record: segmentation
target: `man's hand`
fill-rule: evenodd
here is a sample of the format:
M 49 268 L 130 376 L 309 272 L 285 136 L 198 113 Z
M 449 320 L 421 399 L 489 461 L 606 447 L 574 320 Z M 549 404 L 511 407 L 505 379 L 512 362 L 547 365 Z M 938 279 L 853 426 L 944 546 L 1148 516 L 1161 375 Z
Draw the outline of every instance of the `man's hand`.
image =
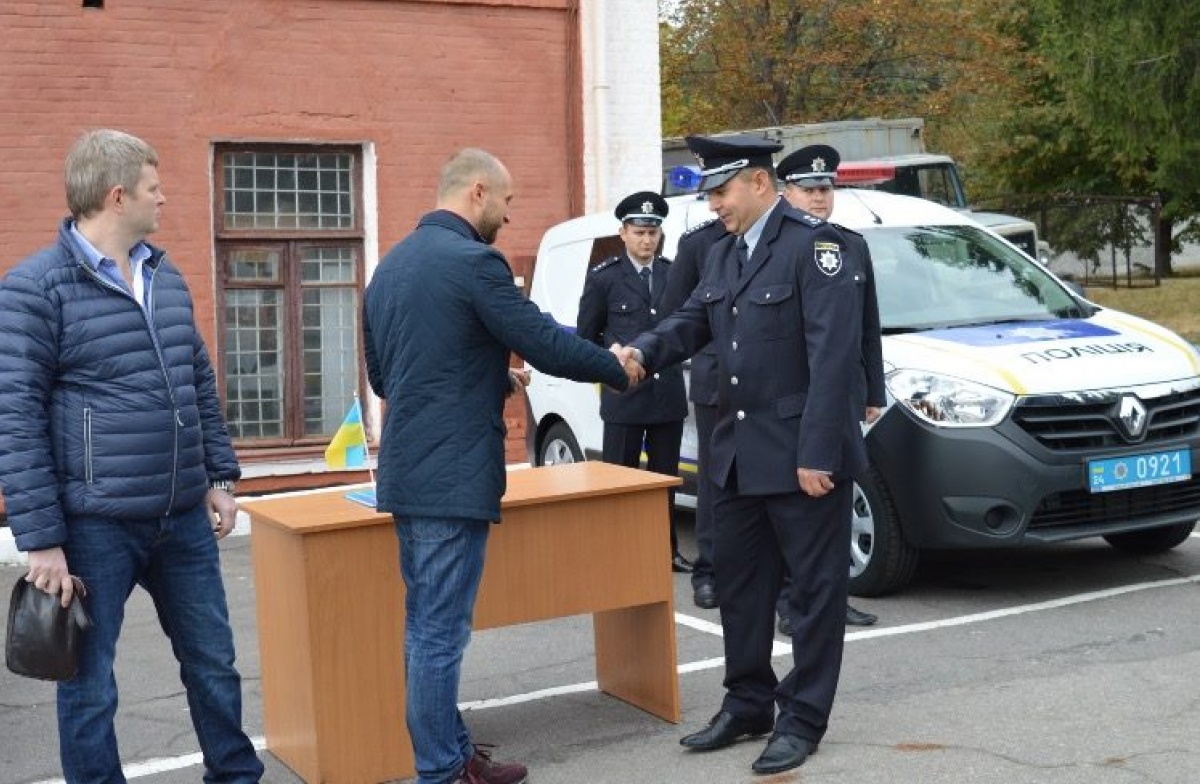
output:
M 824 472 L 805 468 L 798 468 L 797 472 L 801 488 L 804 493 L 815 498 L 822 496 L 833 490 L 835 486 L 828 474 Z
M 624 347 L 615 342 L 610 348 L 621 364 L 626 373 L 631 387 L 640 382 L 645 376 L 645 371 L 639 361 L 640 353 L 637 349 L 630 347 Z
M 237 511 L 237 502 L 233 495 L 223 490 L 211 487 L 206 494 L 206 503 L 213 525 L 214 534 L 218 540 L 222 539 L 232 531 L 236 523 Z
M 28 552 L 29 572 L 24 579 L 43 592 L 53 595 L 61 593 L 61 605 L 65 608 L 69 607 L 74 593 L 74 583 L 70 575 L 64 551 L 59 547 Z
M 516 394 L 529 385 L 531 378 L 531 370 L 527 368 L 509 368 L 508 373 L 510 386 L 508 394 L 510 396 Z
M 869 425 L 875 422 L 882 414 L 882 408 L 875 406 L 867 406 L 865 410 L 865 423 Z

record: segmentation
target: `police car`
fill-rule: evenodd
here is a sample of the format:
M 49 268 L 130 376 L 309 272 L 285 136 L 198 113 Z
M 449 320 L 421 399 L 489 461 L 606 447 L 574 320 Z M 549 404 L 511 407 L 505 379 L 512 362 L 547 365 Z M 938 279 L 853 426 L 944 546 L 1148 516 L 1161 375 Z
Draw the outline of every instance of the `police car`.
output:
M 1012 245 L 964 215 L 928 201 L 874 191 L 839 189 L 832 221 L 862 233 L 872 252 L 882 325 L 888 405 L 883 416 L 865 430 L 872 467 L 856 484 L 850 550 L 852 594 L 871 597 L 900 590 L 912 579 L 923 549 L 1013 547 L 1101 536 L 1117 549 L 1136 554 L 1162 552 L 1185 542 L 1200 514 L 1200 480 L 1192 472 L 1200 447 L 1200 352 L 1185 340 L 1152 322 L 1092 304 Z M 573 329 L 587 267 L 621 250 L 616 219 L 607 213 L 581 217 L 550 228 L 540 244 L 530 297 L 564 329 Z M 537 374 L 528 389 L 530 461 L 540 465 L 599 458 L 602 440 L 598 388 Z M 705 201 L 692 196 L 671 198 L 663 254 L 671 257 L 680 234 L 712 217 Z M 685 427 L 680 470 L 687 487 L 694 488 L 696 444 L 691 418 Z

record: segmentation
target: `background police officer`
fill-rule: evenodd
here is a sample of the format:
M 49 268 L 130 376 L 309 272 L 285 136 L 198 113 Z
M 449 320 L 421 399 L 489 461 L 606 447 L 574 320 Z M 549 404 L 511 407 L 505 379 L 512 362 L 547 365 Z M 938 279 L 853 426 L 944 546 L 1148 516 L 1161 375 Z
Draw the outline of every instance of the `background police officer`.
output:
M 886 403 L 880 324 L 875 288 L 875 280 L 868 247 L 861 235 L 838 225 L 847 242 L 846 261 L 855 265 L 855 274 L 863 276 L 864 281 L 862 306 L 863 320 L 862 350 L 863 372 L 856 396 L 863 401 L 865 422 L 872 423 L 880 416 Z M 787 155 L 778 164 L 777 173 L 784 186 L 783 195 L 792 206 L 828 221 L 834 209 L 834 188 L 840 156 L 836 149 L 828 145 L 819 144 L 806 146 Z M 788 586 L 786 581 L 777 606 L 779 617 L 779 632 L 791 636 L 791 616 L 786 612 Z M 852 625 L 873 625 L 878 617 L 847 605 L 846 623 Z
M 586 277 L 578 311 L 577 334 L 603 347 L 625 343 L 658 324 L 666 312 L 661 305 L 671 262 L 657 254 L 662 240 L 661 225 L 668 213 L 668 204 L 659 194 L 645 191 L 632 194 L 618 204 L 614 213 L 621 222 L 620 233 L 626 252 L 595 264 Z M 677 475 L 683 424 L 688 412 L 681 366 L 675 365 L 654 374 L 624 394 L 605 387 L 601 391 L 600 413 L 604 426 L 602 459 L 607 462 L 638 468 L 644 447 L 648 470 L 671 475 Z M 677 572 L 691 572 L 691 563 L 679 553 L 673 513 L 673 491 L 670 492 L 672 569 Z
M 684 360 L 711 341 L 718 355 L 718 420 L 712 436 L 709 475 L 719 488 L 715 506 L 714 566 L 719 591 L 725 653 L 725 696 L 720 710 L 705 728 L 680 740 L 693 750 L 720 749 L 746 737 L 773 734 L 751 769 L 768 775 L 798 767 L 816 749 L 827 728 L 842 660 L 852 477 L 866 467 L 866 452 L 852 390 L 861 367 L 861 282 L 845 267 L 842 234 L 821 220 L 791 207 L 778 196 L 771 156 L 781 145 L 745 134 L 720 138 L 688 137 L 689 148 L 702 162 L 701 190 L 708 190 L 710 205 L 732 235 L 713 246 L 705 276 L 684 305 L 650 333 L 640 336 L 622 351 L 627 364 L 639 363 L 648 373 Z M 775 606 L 785 568 L 792 573 L 793 668 L 780 682 L 772 668 Z
M 712 565 L 713 529 L 713 501 L 716 489 L 706 473 L 710 458 L 711 435 L 716 422 L 718 385 L 716 349 L 710 343 L 691 358 L 688 396 L 692 403 L 697 440 L 697 492 L 695 516 L 695 534 L 697 553 L 692 574 L 693 600 L 699 608 L 712 609 L 719 605 L 719 596 Z M 691 229 L 680 237 L 662 301 L 662 309 L 669 314 L 684 303 L 702 278 L 707 267 L 708 252 L 717 241 L 728 235 L 723 223 L 714 218 Z

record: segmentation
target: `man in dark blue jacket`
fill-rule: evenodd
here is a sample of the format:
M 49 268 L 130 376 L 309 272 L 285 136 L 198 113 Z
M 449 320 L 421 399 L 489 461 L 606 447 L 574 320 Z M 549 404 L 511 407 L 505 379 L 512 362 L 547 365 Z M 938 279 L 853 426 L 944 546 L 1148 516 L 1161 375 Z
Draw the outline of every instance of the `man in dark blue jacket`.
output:
M 725 698 L 707 727 L 680 740 L 683 746 L 700 752 L 726 747 L 745 737 L 773 734 L 751 769 L 769 775 L 799 766 L 815 751 L 826 730 L 839 676 L 843 647 L 852 478 L 866 466 L 866 450 L 852 393 L 861 364 L 861 282 L 844 266 L 842 234 L 821 220 L 793 209 L 777 195 L 772 156 L 782 145 L 746 134 L 720 138 L 688 137 L 689 147 L 702 163 L 702 188 L 730 235 L 713 246 L 705 276 L 682 307 L 651 332 L 618 349 L 633 371 L 652 372 L 687 358 L 712 341 L 718 354 L 718 419 L 712 436 L 709 475 L 717 486 L 714 560 L 725 645 Z M 793 669 L 780 681 L 772 668 L 775 605 L 785 568 L 792 573 Z
M 508 171 L 497 159 L 482 150 L 466 149 L 453 156 L 441 172 L 436 210 L 422 217 L 415 231 L 387 253 L 366 289 L 363 324 L 366 361 L 371 388 L 386 401 L 376 490 L 380 510 L 393 514 L 400 544 L 402 576 L 407 589 L 405 651 L 407 683 L 407 724 L 413 743 L 419 783 L 515 784 L 527 778 L 524 765 L 495 763 L 475 747 L 456 707 L 463 651 L 469 639 L 472 613 L 482 570 L 490 523 L 498 521 L 505 480 L 503 404 L 515 381 L 507 368 L 514 351 L 536 368 L 553 375 L 625 389 L 630 381 L 614 354 L 564 331 L 519 292 L 504 256 L 491 246 L 507 218 L 514 187 Z
M 64 776 L 72 784 L 124 781 L 113 723 L 118 700 L 113 668 L 126 599 L 139 583 L 150 593 L 177 660 L 206 768 L 204 781 L 243 784 L 260 781 L 263 767 L 241 726 L 241 693 L 216 543 L 235 525 L 236 502 L 231 493 L 240 472 L 222 415 L 213 369 L 194 320 L 192 301 L 183 278 L 163 252 L 144 241 L 157 227 L 163 202 L 155 151 L 143 141 L 115 130 L 86 132 L 76 143 L 66 160 L 66 190 L 71 216 L 62 222 L 56 243 L 20 263 L 0 282 L 0 471 L 9 522 L 19 549 L 28 552 L 30 582 L 69 605 L 76 593 L 71 575 L 82 579 L 93 626 L 81 639 L 77 677 L 58 683 L 59 744 Z
M 862 370 L 854 397 L 863 404 L 863 421 L 870 424 L 879 418 L 886 403 L 880 322 L 872 261 L 866 241 L 860 234 L 835 224 L 842 233 L 847 243 L 846 261 L 854 265 L 854 274 L 863 277 L 861 312 L 863 316 L 862 335 Z M 824 220 L 829 221 L 834 208 L 834 189 L 840 157 L 836 149 L 828 145 L 817 144 L 801 148 L 784 157 L 777 166 L 777 174 L 784 185 L 783 196 L 792 206 Z M 786 580 L 777 605 L 780 633 L 791 637 L 791 618 L 787 610 L 790 581 Z M 878 617 L 847 604 L 846 624 L 867 626 L 875 624 Z
M 641 190 L 620 201 L 613 212 L 621 222 L 620 235 L 626 251 L 597 263 L 587 274 L 579 304 L 576 335 L 604 347 L 626 342 L 659 323 L 668 311 L 663 303 L 671 262 L 657 254 L 662 238 L 661 224 L 668 214 L 668 203 L 656 193 Z M 676 365 L 656 373 L 625 394 L 602 388 L 600 395 L 600 416 L 603 422 L 603 461 L 635 468 L 639 467 L 644 448 L 648 470 L 673 476 L 678 473 L 683 423 L 687 415 L 686 393 L 681 366 Z M 673 512 L 674 490 L 668 492 L 672 570 L 678 572 L 692 572 L 692 565 L 679 551 Z

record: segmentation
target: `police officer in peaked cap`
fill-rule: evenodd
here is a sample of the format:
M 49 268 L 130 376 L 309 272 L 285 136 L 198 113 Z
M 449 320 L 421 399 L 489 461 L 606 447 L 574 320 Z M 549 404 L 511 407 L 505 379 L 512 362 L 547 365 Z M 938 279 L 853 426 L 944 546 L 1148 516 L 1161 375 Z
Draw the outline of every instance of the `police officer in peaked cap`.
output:
M 863 404 L 863 422 L 873 423 L 881 414 L 886 402 L 880 323 L 875 288 L 875 280 L 868 247 L 861 235 L 838 225 L 847 242 L 846 259 L 857 267 L 855 273 L 863 278 L 863 333 L 862 348 L 863 374 L 856 396 Z M 777 173 L 784 186 L 783 196 L 792 206 L 828 221 L 834 210 L 836 174 L 841 157 L 836 149 L 828 145 L 817 144 L 803 147 L 784 157 L 778 164 Z M 787 611 L 789 586 L 785 585 L 777 605 L 780 633 L 790 634 L 791 618 Z M 847 605 L 846 624 L 868 626 L 877 622 L 877 616 Z
M 661 304 L 671 262 L 657 254 L 662 242 L 662 223 L 670 209 L 665 199 L 657 193 L 642 190 L 625 197 L 614 209 L 620 223 L 619 235 L 625 247 L 622 253 L 599 262 L 587 274 L 579 305 L 576 334 L 603 347 L 624 343 L 658 324 L 665 314 Z M 638 468 L 644 447 L 648 470 L 677 476 L 684 419 L 687 414 L 686 392 L 681 368 L 677 363 L 654 374 L 623 394 L 604 387 L 600 393 L 600 415 L 604 424 L 602 454 L 603 461 Z M 670 494 L 672 571 L 691 572 L 692 563 L 679 552 L 673 509 L 674 490 Z
M 861 283 L 845 265 L 843 234 L 823 220 L 796 210 L 779 197 L 772 158 L 780 144 L 744 134 L 731 137 L 688 137 L 688 145 L 701 162 L 701 189 L 708 191 L 709 204 L 730 234 L 709 249 L 705 274 L 684 304 L 655 328 L 618 350 L 627 363 L 639 363 L 644 373 L 658 372 L 691 356 L 711 341 L 716 348 L 718 368 L 717 420 L 710 444 L 711 460 L 705 471 L 716 486 L 713 564 L 719 592 L 725 654 L 724 700 L 708 726 L 681 739 L 681 745 L 699 752 L 723 748 L 745 738 L 771 734 L 765 748 L 751 766 L 756 773 L 773 774 L 801 766 L 826 733 L 841 666 L 847 587 L 853 477 L 867 466 L 866 452 L 852 391 L 861 368 Z M 772 667 L 774 605 L 786 570 L 796 578 L 791 607 L 793 667 L 781 681 Z

